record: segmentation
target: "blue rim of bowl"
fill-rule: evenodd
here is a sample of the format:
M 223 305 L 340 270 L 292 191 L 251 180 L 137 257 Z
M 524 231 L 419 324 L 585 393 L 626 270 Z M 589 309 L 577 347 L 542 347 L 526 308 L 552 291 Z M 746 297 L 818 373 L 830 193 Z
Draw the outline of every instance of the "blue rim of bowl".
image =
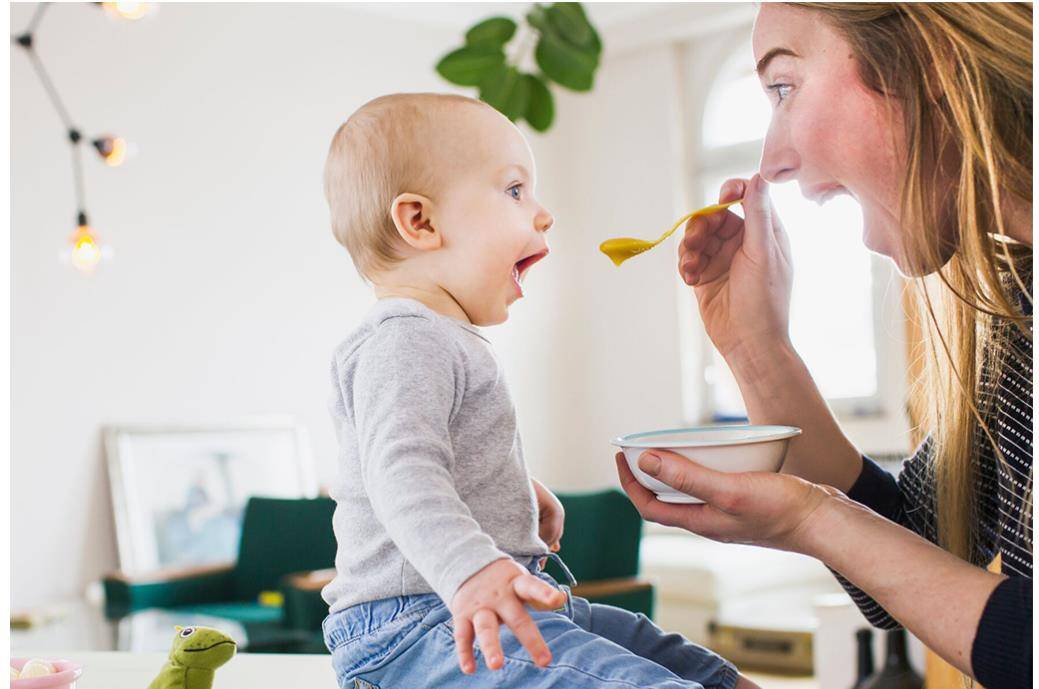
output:
M 718 425 L 714 426 L 701 426 L 659 430 L 629 434 L 617 437 L 610 442 L 613 446 L 621 447 L 651 449 L 656 448 L 663 449 L 681 447 L 701 447 L 724 446 L 750 444 L 787 439 L 802 434 L 802 430 L 796 427 L 773 425 L 749 425 L 729 426 Z M 712 440 L 675 442 L 676 441 L 654 442 L 639 439 L 672 434 L 719 430 L 744 430 L 751 431 L 772 430 L 771 434 L 747 438 L 722 441 Z

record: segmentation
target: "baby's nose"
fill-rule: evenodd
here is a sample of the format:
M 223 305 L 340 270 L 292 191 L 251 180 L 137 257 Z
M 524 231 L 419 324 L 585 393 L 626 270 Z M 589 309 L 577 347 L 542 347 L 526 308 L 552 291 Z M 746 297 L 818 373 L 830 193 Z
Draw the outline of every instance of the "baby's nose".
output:
M 546 209 L 542 209 L 535 218 L 535 228 L 540 232 L 547 232 L 554 224 L 554 217 Z

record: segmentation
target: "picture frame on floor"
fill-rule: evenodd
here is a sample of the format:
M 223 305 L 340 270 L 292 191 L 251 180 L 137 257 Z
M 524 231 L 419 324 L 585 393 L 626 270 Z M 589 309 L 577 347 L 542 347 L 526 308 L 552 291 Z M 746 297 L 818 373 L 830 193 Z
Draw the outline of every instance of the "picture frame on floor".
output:
M 126 575 L 231 561 L 237 556 L 243 510 L 250 496 L 297 498 L 316 496 L 318 489 L 308 440 L 303 428 L 290 419 L 279 417 L 214 424 L 178 425 L 113 425 L 103 429 L 120 567 Z

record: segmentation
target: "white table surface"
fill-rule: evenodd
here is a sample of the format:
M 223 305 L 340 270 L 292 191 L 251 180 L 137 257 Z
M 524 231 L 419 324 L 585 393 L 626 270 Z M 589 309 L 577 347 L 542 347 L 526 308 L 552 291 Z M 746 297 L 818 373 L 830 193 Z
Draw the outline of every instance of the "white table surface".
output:
M 299 687 L 309 689 L 337 689 L 330 655 L 278 654 L 243 653 L 236 656 L 216 672 L 214 689 L 251 689 Z M 49 659 L 69 659 L 80 663 L 85 667 L 76 689 L 145 689 L 166 661 L 166 654 L 157 652 L 17 652 L 11 654 L 17 657 L 35 657 Z M 764 689 L 818 689 L 818 684 L 810 677 L 780 677 L 749 672 L 748 676 Z
M 266 687 L 283 689 L 293 687 L 312 689 L 338 689 L 329 655 L 269 654 L 241 653 L 215 672 L 214 689 L 262 689 Z M 12 655 L 19 657 L 59 658 L 80 662 L 83 666 L 83 671 L 76 689 L 145 689 L 166 662 L 167 654 L 159 652 L 30 652 L 16 651 Z

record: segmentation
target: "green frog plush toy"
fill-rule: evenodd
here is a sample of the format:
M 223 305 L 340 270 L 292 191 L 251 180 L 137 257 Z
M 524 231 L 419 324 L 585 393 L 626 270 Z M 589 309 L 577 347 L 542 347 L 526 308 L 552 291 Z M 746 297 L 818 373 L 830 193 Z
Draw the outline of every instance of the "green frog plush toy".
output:
M 147 689 L 211 689 L 216 669 L 230 660 L 236 652 L 236 643 L 226 634 L 216 629 L 198 626 L 198 627 L 176 627 L 177 632 L 166 663 Z

